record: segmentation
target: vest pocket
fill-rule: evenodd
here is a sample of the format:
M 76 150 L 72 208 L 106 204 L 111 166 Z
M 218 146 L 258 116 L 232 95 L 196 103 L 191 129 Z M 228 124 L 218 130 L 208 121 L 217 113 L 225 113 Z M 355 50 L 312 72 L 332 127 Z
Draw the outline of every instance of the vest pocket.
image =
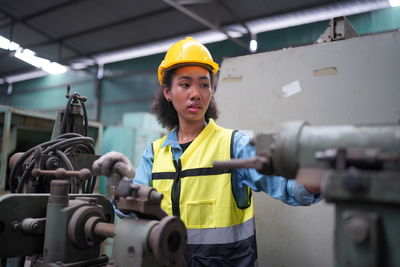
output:
M 215 199 L 210 200 L 190 201 L 186 201 L 186 212 L 185 221 L 187 228 L 216 228 L 215 215 Z

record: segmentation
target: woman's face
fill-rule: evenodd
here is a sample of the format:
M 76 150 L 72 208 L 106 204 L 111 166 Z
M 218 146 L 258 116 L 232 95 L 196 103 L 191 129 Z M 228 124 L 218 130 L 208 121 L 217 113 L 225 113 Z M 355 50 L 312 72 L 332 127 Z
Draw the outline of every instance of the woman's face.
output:
M 185 66 L 178 68 L 173 78 L 171 88 L 165 87 L 163 91 L 166 98 L 171 100 L 174 107 L 177 112 L 180 123 L 184 120 L 188 122 L 203 120 L 209 105 L 212 97 L 211 78 L 208 70 L 199 66 Z

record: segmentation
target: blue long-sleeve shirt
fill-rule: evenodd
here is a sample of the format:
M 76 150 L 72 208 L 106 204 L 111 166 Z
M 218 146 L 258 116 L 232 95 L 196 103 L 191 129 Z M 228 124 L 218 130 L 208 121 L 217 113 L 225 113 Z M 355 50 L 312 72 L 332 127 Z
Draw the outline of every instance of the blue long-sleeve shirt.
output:
M 307 191 L 304 186 L 299 184 L 294 180 L 278 176 L 268 176 L 260 174 L 254 169 L 237 169 L 233 171 L 232 181 L 233 185 L 233 193 L 240 206 L 246 206 L 248 199 L 246 186 L 257 192 L 262 191 L 268 194 L 274 198 L 278 199 L 290 205 L 309 205 L 317 202 L 322 198 L 317 194 L 312 194 Z M 154 157 L 151 145 L 146 148 L 142 156 L 140 164 L 136 171 L 136 175 L 132 183 L 152 185 L 152 181 L 151 176 Z M 250 144 L 250 138 L 238 130 L 235 134 L 233 141 L 233 156 L 237 159 L 255 157 L 255 147 Z M 181 147 L 178 142 L 177 127 L 168 134 L 168 135 L 162 146 L 171 145 L 174 160 L 178 160 L 181 156 L 183 152 Z

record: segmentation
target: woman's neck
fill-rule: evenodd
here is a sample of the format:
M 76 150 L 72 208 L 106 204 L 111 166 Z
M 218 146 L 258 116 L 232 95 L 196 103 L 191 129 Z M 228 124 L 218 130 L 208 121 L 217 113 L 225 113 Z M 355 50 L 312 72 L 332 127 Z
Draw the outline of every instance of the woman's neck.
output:
M 207 124 L 205 120 L 201 120 L 199 121 L 194 121 L 196 122 L 190 121 L 180 121 L 179 123 L 178 136 L 178 141 L 181 145 L 182 144 L 189 142 L 195 139 L 201 132 L 205 127 Z

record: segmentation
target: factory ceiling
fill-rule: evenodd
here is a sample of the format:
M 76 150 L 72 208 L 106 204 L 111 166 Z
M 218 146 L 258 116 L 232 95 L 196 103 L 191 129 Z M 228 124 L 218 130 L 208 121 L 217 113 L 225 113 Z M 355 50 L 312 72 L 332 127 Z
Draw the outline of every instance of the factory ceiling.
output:
M 258 30 L 252 30 L 249 25 L 253 22 L 268 18 L 273 18 L 302 11 L 332 9 L 333 5 L 350 6 L 354 4 L 367 6 L 373 4 L 379 6 L 386 5 L 387 0 L 344 1 L 322 0 L 184 0 L 143 0 L 139 1 L 125 0 L 43 0 L 37 1 L 15 0 L 1 0 L 0 5 L 0 35 L 20 45 L 20 47 L 34 51 L 37 56 L 68 66 L 81 62 L 99 63 L 102 56 L 137 47 L 143 47 L 150 44 L 159 43 L 166 40 L 196 33 L 218 32 L 239 45 L 245 46 L 243 39 L 249 39 Z M 15 51 L 0 49 L 0 78 L 6 78 L 10 76 L 35 70 L 36 68 L 14 57 Z M 235 39 L 239 32 L 244 37 L 240 39 Z M 232 28 L 233 24 L 236 28 L 236 35 Z

